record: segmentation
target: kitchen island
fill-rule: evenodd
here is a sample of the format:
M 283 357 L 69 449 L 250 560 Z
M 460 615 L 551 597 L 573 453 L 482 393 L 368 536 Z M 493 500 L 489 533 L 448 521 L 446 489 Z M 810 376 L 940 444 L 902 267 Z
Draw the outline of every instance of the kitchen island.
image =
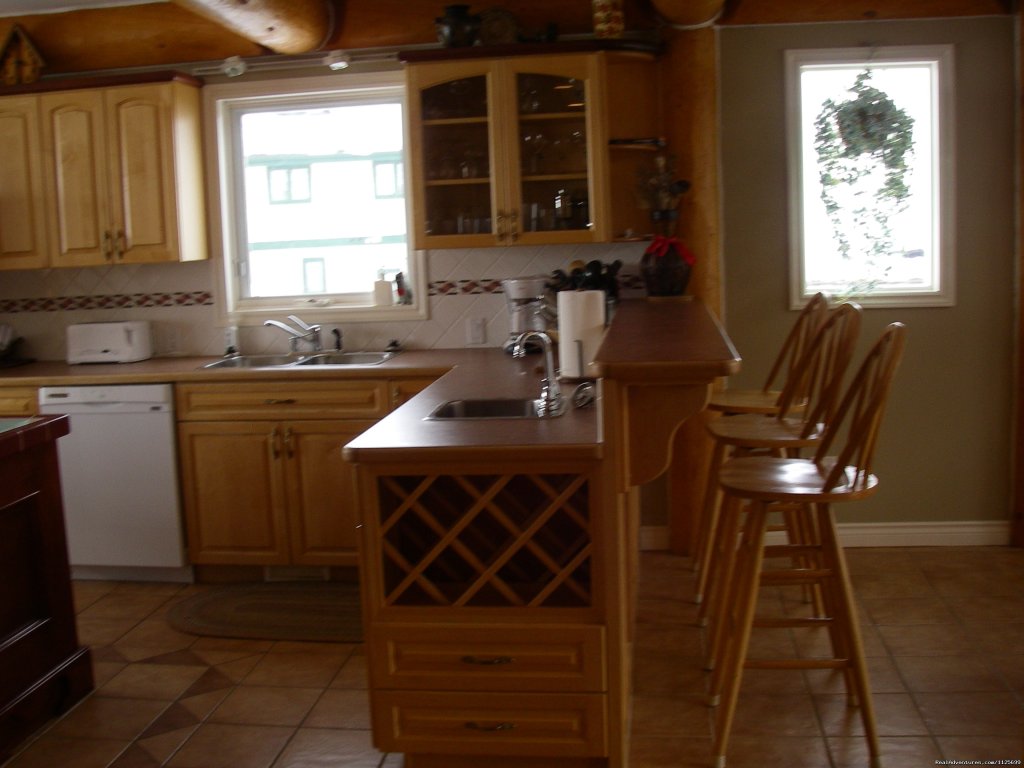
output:
M 61 416 L 42 418 L 0 419 L 0 581 L 4 586 L 4 596 L 0 610 L 0 763 L 10 757 L 15 746 L 54 716 L 64 712 L 93 689 L 93 681 L 89 650 L 78 645 L 67 555 L 57 463 L 56 441 L 68 433 L 68 418 Z
M 595 360 L 600 376 L 596 403 L 552 419 L 429 419 L 436 407 L 451 400 L 537 397 L 537 362 L 522 360 L 513 376 L 466 364 L 457 368 L 345 446 L 345 457 L 357 465 L 361 539 L 360 566 L 375 745 L 384 752 L 404 752 L 407 768 L 455 768 L 481 765 L 531 768 L 624 768 L 628 762 L 632 641 L 638 522 L 635 486 L 658 475 L 669 462 L 671 439 L 681 423 L 705 405 L 713 379 L 737 372 L 740 359 L 722 329 L 699 301 L 628 301 L 621 304 Z

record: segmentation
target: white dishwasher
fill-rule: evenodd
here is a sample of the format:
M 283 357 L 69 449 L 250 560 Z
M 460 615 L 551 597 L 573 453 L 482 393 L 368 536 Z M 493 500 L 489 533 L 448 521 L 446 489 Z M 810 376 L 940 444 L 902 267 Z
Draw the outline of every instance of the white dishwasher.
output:
M 45 387 L 39 390 L 40 410 L 42 414 L 68 414 L 71 433 L 57 442 L 69 555 L 73 575 L 79 578 L 146 578 L 160 580 L 191 580 L 191 571 L 186 565 L 179 501 L 172 392 L 170 384 Z

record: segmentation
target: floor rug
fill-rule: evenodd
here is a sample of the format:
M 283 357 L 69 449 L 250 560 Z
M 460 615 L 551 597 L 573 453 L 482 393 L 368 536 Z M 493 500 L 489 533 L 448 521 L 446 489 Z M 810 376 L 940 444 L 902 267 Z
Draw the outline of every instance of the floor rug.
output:
M 204 636 L 272 640 L 343 642 L 362 642 L 361 612 L 358 586 L 344 583 L 296 582 L 275 582 L 216 587 L 185 599 L 171 608 L 168 614 L 169 623 L 180 632 Z

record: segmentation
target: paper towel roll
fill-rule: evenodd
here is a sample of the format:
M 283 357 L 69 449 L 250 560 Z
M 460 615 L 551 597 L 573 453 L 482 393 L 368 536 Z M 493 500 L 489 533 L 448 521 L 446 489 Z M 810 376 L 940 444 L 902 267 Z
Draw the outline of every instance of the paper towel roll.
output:
M 591 364 L 604 336 L 606 296 L 604 291 L 596 290 L 581 291 L 562 291 L 557 294 L 558 327 L 559 335 L 559 363 L 562 378 L 584 378 L 592 376 Z

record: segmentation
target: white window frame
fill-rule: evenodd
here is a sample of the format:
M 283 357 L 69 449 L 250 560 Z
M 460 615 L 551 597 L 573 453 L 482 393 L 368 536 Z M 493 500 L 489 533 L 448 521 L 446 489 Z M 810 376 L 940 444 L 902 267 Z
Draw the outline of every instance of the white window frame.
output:
M 934 236 L 938 242 L 938 285 L 935 291 L 903 292 L 894 291 L 859 294 L 849 297 L 866 307 L 938 307 L 955 305 L 955 256 L 956 252 L 954 98 L 953 45 L 923 45 L 861 48 L 789 50 L 785 52 L 790 253 L 790 304 L 793 309 L 801 308 L 815 290 L 805 288 L 804 262 L 808 256 L 803 238 L 803 169 L 802 156 L 800 72 L 802 67 L 818 65 L 854 65 L 869 68 L 874 64 L 934 62 L 938 76 L 933 96 L 936 101 L 934 132 L 933 172 L 938 180 L 932 199 Z
M 292 97 L 299 103 L 343 91 L 400 98 L 405 111 L 405 80 L 401 71 L 284 78 L 207 85 L 203 88 L 206 165 L 217 172 L 208 174 L 207 194 L 212 248 L 221 265 L 216 271 L 220 318 L 225 325 L 259 325 L 269 318 L 279 319 L 282 314 L 296 313 L 309 322 L 385 322 L 399 320 L 423 320 L 428 318 L 426 263 L 424 252 L 409 248 L 407 283 L 412 289 L 412 303 L 382 307 L 374 305 L 373 285 L 367 286 L 367 293 L 353 296 L 353 301 L 340 302 L 328 296 L 244 298 L 239 291 L 239 261 L 235 255 L 244 239 L 239 228 L 245 224 L 233 211 L 240 210 L 236 201 L 243 198 L 240 151 L 233 143 L 232 108 L 251 106 L 269 98 Z M 406 201 L 407 230 L 411 235 L 411 201 Z M 403 166 L 408 174 L 408 138 L 406 134 Z M 232 174 L 232 167 L 240 169 L 238 174 Z M 406 178 L 405 189 L 412 189 Z

